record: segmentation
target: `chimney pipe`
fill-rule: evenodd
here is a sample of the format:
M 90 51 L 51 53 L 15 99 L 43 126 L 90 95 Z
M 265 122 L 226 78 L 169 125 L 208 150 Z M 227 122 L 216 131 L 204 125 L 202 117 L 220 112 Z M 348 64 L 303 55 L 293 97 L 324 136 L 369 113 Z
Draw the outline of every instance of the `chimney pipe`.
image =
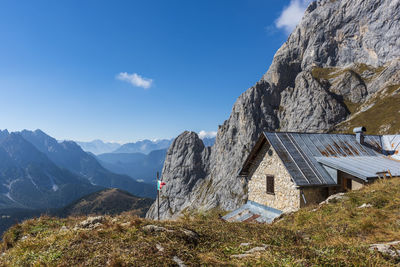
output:
M 364 132 L 366 132 L 366 128 L 364 127 L 356 127 L 358 128 L 354 128 L 353 131 L 356 135 L 356 139 L 358 143 L 363 144 L 364 142 Z

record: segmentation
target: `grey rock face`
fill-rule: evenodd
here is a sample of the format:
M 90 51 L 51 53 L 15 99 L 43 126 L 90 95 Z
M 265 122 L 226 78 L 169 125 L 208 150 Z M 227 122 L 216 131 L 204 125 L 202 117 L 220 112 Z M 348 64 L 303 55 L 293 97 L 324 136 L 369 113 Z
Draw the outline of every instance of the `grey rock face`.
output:
M 311 3 L 300 23 L 275 55 L 272 64 L 261 80 L 242 94 L 233 106 L 230 118 L 219 127 L 215 144 L 208 152 L 194 134 L 184 132 L 169 149 L 163 171 L 163 175 L 167 182 L 161 203 L 161 218 L 174 218 L 186 209 L 208 209 L 216 207 L 231 211 L 247 200 L 247 182 L 237 175 L 243 163 L 262 131 L 284 130 L 289 131 L 324 132 L 331 130 L 337 124 L 347 119 L 350 114 L 346 102 L 361 104 L 373 94 L 383 89 L 388 80 L 400 84 L 400 30 L 400 0 L 321 0 Z M 155 203 L 146 216 L 155 218 Z M 318 69 L 322 77 L 317 77 Z
M 191 201 L 196 198 L 192 195 L 203 181 L 208 173 L 208 164 L 211 148 L 205 147 L 202 141 L 195 132 L 185 132 L 175 139 L 168 150 L 166 160 L 164 164 L 162 177 L 167 186 L 163 187 L 160 194 L 160 219 L 173 217 L 174 214 L 191 205 Z M 157 207 L 155 202 L 151 207 L 146 216 L 152 218 L 157 218 Z
M 332 86 L 330 91 L 342 96 L 347 100 L 353 103 L 359 103 L 363 101 L 368 94 L 366 86 L 360 75 L 355 72 L 351 70 L 346 71 L 337 78 L 334 85 Z
M 373 0 L 322 0 L 312 3 L 305 13 L 301 22 L 291 35 L 283 47 L 279 50 L 277 54 L 286 54 L 293 58 L 293 55 L 298 55 L 298 59 L 302 69 L 306 69 L 314 65 L 321 66 L 345 66 L 354 62 L 363 63 L 373 66 L 379 66 L 400 56 L 400 41 L 398 37 L 398 31 L 400 24 L 400 12 L 399 14 L 400 2 L 397 0 L 383 0 L 379 1 Z
M 322 84 L 312 77 L 311 73 L 307 72 L 301 72 L 297 77 L 295 83 L 295 88 L 288 88 L 282 92 L 282 98 L 279 115 L 281 126 L 280 130 L 284 131 L 323 132 L 329 129 L 339 121 L 341 121 L 347 114 L 346 108 L 339 102 L 338 102 L 330 92 L 327 85 Z

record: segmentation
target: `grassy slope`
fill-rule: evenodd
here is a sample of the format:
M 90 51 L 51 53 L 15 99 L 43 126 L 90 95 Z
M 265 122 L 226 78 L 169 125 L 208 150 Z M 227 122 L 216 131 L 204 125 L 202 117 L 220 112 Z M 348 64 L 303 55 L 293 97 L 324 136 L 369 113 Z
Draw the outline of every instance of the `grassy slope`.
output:
M 26 221 L 9 229 L 3 237 L 1 264 L 9 266 L 43 265 L 74 266 L 80 264 L 92 266 L 125 266 L 129 265 L 152 266 L 163 266 L 175 264 L 171 259 L 176 255 L 186 263 L 192 265 L 220 265 L 224 264 L 237 265 L 333 265 L 341 266 L 354 265 L 369 265 L 388 266 L 397 264 L 394 260 L 379 253 L 368 251 L 369 243 L 386 242 L 400 239 L 400 178 L 376 183 L 359 191 L 348 193 L 348 199 L 318 207 L 310 207 L 285 217 L 272 225 L 241 223 L 226 223 L 217 218 L 216 213 L 190 216 L 174 222 L 168 221 L 158 222 L 141 219 L 128 215 L 122 215 L 115 217 L 108 217 L 103 226 L 93 230 L 73 230 L 72 228 L 85 218 L 74 218 L 62 219 L 46 217 Z M 265 252 L 244 259 L 231 259 L 231 255 L 241 253 L 255 246 L 263 244 L 270 245 Z M 147 233 L 141 228 L 148 224 L 157 224 L 176 231 L 170 232 Z M 201 236 L 197 243 L 186 237 L 179 229 L 189 229 L 197 232 Z M 356 208 L 364 203 L 372 204 L 371 208 Z M 161 244 L 165 250 L 159 253 L 155 244 Z M 250 246 L 239 246 L 244 242 L 252 242 Z M 69 230 L 60 232 L 61 226 L 66 226 Z M 128 221 L 130 225 L 120 225 Z
M 128 192 L 115 188 L 110 189 L 105 189 L 83 197 L 52 214 L 63 217 L 72 216 L 78 216 L 90 214 L 96 214 L 100 215 L 104 214 L 115 215 L 127 211 L 140 217 L 145 217 L 146 213 L 154 201 L 153 199 L 136 197 Z
M 400 84 L 391 84 L 379 90 L 373 95 L 364 104 L 354 103 L 344 99 L 344 103 L 351 114 L 349 118 L 335 127 L 334 132 L 343 133 L 351 133 L 354 127 L 364 126 L 368 129 L 368 134 L 396 134 L 400 132 L 400 105 Z M 372 80 L 376 78 L 385 70 L 384 66 L 376 68 L 363 64 L 355 64 L 354 66 L 348 69 L 334 68 L 320 68 L 316 67 L 312 69 L 312 73 L 313 77 L 319 80 L 323 79 L 331 81 L 350 70 L 360 75 L 360 76 L 367 85 Z M 372 77 L 364 78 L 363 73 L 367 71 L 373 73 Z M 362 110 L 367 107 L 369 109 Z
M 356 113 L 348 120 L 339 124 L 336 128 L 336 132 L 342 132 L 351 133 L 353 128 L 362 125 L 366 127 L 369 134 L 398 134 L 400 131 L 400 105 L 399 107 L 400 99 L 400 85 L 392 85 L 377 93 L 362 106 L 371 106 L 370 108 L 364 111 Z M 359 108 L 354 108 L 354 112 L 359 111 Z

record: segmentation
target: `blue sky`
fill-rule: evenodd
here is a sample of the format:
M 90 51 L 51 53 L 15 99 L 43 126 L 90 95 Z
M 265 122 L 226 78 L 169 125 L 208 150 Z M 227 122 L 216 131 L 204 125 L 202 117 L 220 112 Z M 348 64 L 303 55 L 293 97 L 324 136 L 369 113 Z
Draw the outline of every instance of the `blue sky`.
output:
M 298 21 L 308 1 L 302 0 L 217 0 L 189 1 L 185 0 L 101 1 L 78 0 L 60 1 L 21 1 L 3 0 L 0 4 L 0 129 L 18 130 L 39 128 L 58 139 L 68 139 L 86 141 L 96 139 L 127 142 L 147 138 L 172 138 L 186 130 L 213 132 L 229 117 L 232 106 L 239 95 L 258 81 L 267 70 L 276 51 L 287 38 L 289 32 Z

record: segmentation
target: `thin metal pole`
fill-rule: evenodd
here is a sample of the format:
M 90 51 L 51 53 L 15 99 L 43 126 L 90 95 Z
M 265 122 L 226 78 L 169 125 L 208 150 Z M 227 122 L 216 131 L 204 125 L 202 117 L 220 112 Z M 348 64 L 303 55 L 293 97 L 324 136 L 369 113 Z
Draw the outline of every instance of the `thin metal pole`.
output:
M 159 199 L 160 195 L 159 184 L 159 172 L 157 172 L 157 208 L 158 220 L 160 220 L 160 212 Z

